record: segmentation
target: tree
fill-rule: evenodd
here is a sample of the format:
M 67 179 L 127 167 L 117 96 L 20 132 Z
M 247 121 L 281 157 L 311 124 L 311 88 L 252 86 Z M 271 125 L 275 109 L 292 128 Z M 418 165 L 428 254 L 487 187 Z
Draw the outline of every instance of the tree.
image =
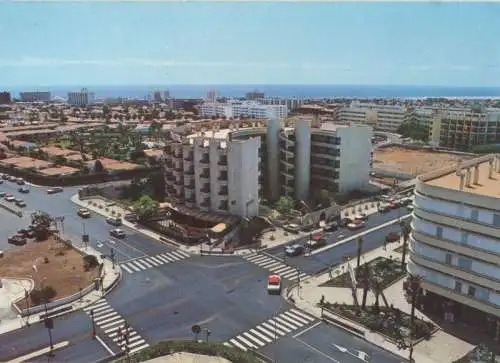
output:
M 401 221 L 401 225 L 400 223 L 403 239 L 402 254 L 401 267 L 404 268 L 406 260 L 407 246 L 410 232 L 411 232 L 409 225 L 403 221 Z
M 38 241 L 42 241 L 47 239 L 49 234 L 50 227 L 52 223 L 52 218 L 48 213 L 41 211 L 36 211 L 31 214 L 31 223 L 34 227 L 35 237 Z
M 275 207 L 277 211 L 281 214 L 288 214 L 294 207 L 294 202 L 292 198 L 287 196 L 283 196 L 278 200 Z
M 134 203 L 133 208 L 139 219 L 144 220 L 148 219 L 149 218 L 155 214 L 157 210 L 157 202 L 150 197 L 148 196 L 142 196 L 141 198 Z
M 101 161 L 98 159 L 97 159 L 94 164 L 94 171 L 95 173 L 99 173 L 104 171 L 104 168 Z
M 362 237 L 358 237 L 357 242 L 357 263 L 356 272 L 358 272 L 359 271 L 361 255 L 363 246 L 363 242 L 364 242 Z
M 408 137 L 415 140 L 419 140 L 427 142 L 429 137 L 429 129 L 426 125 L 421 125 L 417 119 L 411 119 L 404 122 L 398 127 L 397 132 L 401 134 L 404 137 Z

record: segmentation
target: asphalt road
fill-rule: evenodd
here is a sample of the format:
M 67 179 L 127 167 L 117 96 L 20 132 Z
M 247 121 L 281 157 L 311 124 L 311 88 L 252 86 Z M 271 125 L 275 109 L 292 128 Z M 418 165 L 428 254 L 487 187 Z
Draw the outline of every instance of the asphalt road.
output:
M 277 247 L 264 251 L 281 260 L 284 260 L 287 265 L 297 267 L 303 272 L 307 274 L 315 274 L 329 267 L 335 266 L 343 262 L 343 257 L 347 255 L 355 258 L 357 251 L 357 237 L 344 243 L 326 250 L 318 254 L 304 255 L 293 257 L 284 256 L 284 246 Z M 391 220 L 395 220 L 405 215 L 406 209 L 398 210 L 394 210 L 384 214 L 378 213 L 370 216 L 363 230 L 351 231 L 345 228 L 341 228 L 335 232 L 325 234 L 329 245 L 361 233 Z M 363 235 L 363 253 L 369 251 L 384 245 L 385 237 L 391 232 L 395 232 L 400 233 L 400 225 L 396 224 L 382 228 L 378 230 L 367 233 Z M 288 244 L 301 243 L 306 241 L 309 237 L 305 237 Z
M 64 217 L 63 230 L 63 236 L 70 239 L 75 243 L 81 243 L 81 236 L 84 232 L 89 234 L 90 243 L 93 247 L 107 255 L 110 253 L 110 249 L 113 248 L 118 262 L 130 259 L 167 252 L 171 250 L 169 246 L 153 240 L 124 226 L 120 227 L 127 235 L 125 239 L 121 240 L 110 238 L 109 231 L 114 228 L 107 223 L 104 217 L 91 212 L 91 218 L 85 219 L 80 218 L 76 213 L 79 207 L 69 199 L 79 191 L 76 187 L 65 188 L 62 193 L 48 195 L 45 187 L 28 186 L 31 192 L 23 195 L 16 190 L 20 187 L 14 183 L 5 181 L 0 187 L 0 191 L 4 191 L 24 199 L 28 205 L 23 209 L 24 213 L 23 218 L 19 218 L 4 210 L 1 211 L 2 215 L 8 213 L 10 217 L 0 219 L 0 248 L 5 250 L 13 248 L 7 244 L 7 238 L 19 229 L 30 224 L 30 213 L 36 210 L 45 211 L 55 217 Z M 99 241 L 108 241 L 99 243 Z
M 371 344 L 363 340 L 348 334 L 338 328 L 329 325 L 325 323 L 321 323 L 316 326 L 311 327 L 292 335 L 283 338 L 274 343 L 263 348 L 262 352 L 278 362 L 297 363 L 401 363 L 407 361 Z

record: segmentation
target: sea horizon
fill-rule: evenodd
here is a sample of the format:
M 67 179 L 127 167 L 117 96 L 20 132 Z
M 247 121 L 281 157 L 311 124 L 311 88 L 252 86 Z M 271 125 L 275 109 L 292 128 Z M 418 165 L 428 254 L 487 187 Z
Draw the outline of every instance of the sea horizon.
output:
M 50 91 L 53 97 L 66 98 L 68 92 L 76 91 L 85 88 L 94 93 L 97 99 L 120 97 L 124 98 L 145 99 L 154 91 L 169 91 L 172 98 L 203 98 L 207 91 L 214 89 L 218 91 L 220 97 L 237 98 L 244 97 L 247 92 L 255 91 L 264 92 L 266 98 L 307 98 L 314 99 L 337 98 L 367 99 L 380 98 L 403 99 L 430 98 L 476 99 L 493 98 L 500 98 L 500 87 L 459 86 L 391 85 L 363 85 L 291 84 L 213 84 L 163 85 L 67 85 L 19 86 L 5 87 L 17 98 L 20 92 L 29 91 Z

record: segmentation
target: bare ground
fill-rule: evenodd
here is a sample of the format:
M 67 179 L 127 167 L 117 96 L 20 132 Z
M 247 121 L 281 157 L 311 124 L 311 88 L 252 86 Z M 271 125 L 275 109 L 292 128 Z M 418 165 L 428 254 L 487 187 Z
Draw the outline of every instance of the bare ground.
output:
M 463 157 L 456 155 L 425 150 L 414 150 L 397 147 L 389 147 L 374 152 L 373 167 L 389 171 L 409 174 L 413 175 L 417 175 L 429 172 L 434 170 L 438 170 L 451 165 L 456 165 Z
M 98 269 L 96 268 L 89 271 L 84 271 L 83 264 L 83 255 L 78 251 L 64 244 L 57 242 L 51 237 L 47 241 L 39 242 L 29 242 L 24 246 L 5 252 L 4 258 L 0 258 L 0 277 L 9 278 L 30 278 L 34 280 L 35 284 L 35 288 L 39 288 L 42 281 L 44 286 L 52 286 L 56 291 L 56 295 L 53 299 L 57 299 L 71 295 L 88 286 L 98 275 Z M 37 265 L 38 274 L 34 271 L 33 265 Z M 48 263 L 44 262 L 46 256 L 48 259 Z

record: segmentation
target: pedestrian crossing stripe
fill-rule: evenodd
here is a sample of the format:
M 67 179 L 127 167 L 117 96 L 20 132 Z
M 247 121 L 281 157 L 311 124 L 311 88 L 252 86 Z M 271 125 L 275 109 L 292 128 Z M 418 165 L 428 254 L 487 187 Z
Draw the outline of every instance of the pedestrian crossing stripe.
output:
M 121 268 L 125 271 L 130 274 L 137 272 L 143 271 L 147 269 L 159 266 L 173 262 L 180 261 L 190 257 L 190 255 L 184 252 L 180 251 L 171 251 L 166 253 L 160 254 L 153 256 L 147 256 L 126 262 L 120 264 Z
M 297 269 L 269 256 L 254 253 L 254 254 L 243 256 L 244 259 L 259 266 L 268 270 L 273 273 L 278 274 L 282 277 L 291 281 L 302 279 L 308 277 L 308 275 L 302 272 L 297 271 Z
M 124 318 L 110 306 L 106 300 L 102 299 L 83 309 L 86 314 L 90 316 L 92 310 L 95 325 L 101 329 L 107 337 L 108 337 L 123 351 L 126 347 L 126 341 L 119 337 L 118 334 L 119 330 L 125 331 L 125 326 L 126 322 Z M 129 353 L 132 354 L 150 346 L 130 325 L 128 328 L 128 341 L 127 348 L 129 349 Z
M 279 314 L 244 332 L 243 332 L 223 343 L 224 345 L 237 348 L 246 351 L 249 349 L 259 349 L 279 339 L 284 336 L 297 330 L 313 324 L 318 319 L 294 308 L 288 310 Z

